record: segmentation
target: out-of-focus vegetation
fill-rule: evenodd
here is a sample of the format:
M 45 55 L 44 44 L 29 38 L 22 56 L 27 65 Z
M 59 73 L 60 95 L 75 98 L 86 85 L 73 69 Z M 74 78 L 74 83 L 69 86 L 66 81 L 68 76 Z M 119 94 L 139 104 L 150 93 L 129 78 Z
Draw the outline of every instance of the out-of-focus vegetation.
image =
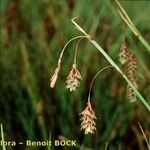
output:
M 127 150 L 134 149 L 147 150 L 146 143 L 137 122 L 140 122 L 147 137 L 150 135 L 150 114 L 139 100 L 132 105 L 126 97 L 126 83 L 118 73 L 112 69 L 108 70 L 97 78 L 92 90 L 92 105 L 97 117 L 97 130 L 95 135 L 84 135 L 80 128 L 79 114 L 86 106 L 88 91 L 92 77 L 102 68 L 109 64 L 101 54 L 86 40 L 82 40 L 79 45 L 77 57 L 78 68 L 82 75 L 83 79 L 79 88 L 74 92 L 69 92 L 65 87 L 65 81 L 73 62 L 74 52 L 76 42 L 72 42 L 65 51 L 62 66 L 56 85 L 54 89 L 50 89 L 49 85 L 49 81 L 57 64 L 57 60 L 62 48 L 69 39 L 80 34 L 73 26 L 70 19 L 76 16 L 79 16 L 80 25 L 88 32 L 95 37 L 96 41 L 100 44 L 119 66 L 125 71 L 119 62 L 118 57 L 121 42 L 127 37 L 130 43 L 129 49 L 135 55 L 137 62 L 138 86 L 139 90 L 145 98 L 150 103 L 149 95 L 150 93 L 150 55 L 143 46 L 117 14 L 116 8 L 111 1 L 107 0 L 91 1 L 93 0 L 67 0 L 65 1 L 59 0 L 0 0 L 0 58 L 0 121 L 3 125 L 4 131 L 4 136 L 6 141 L 13 140 L 17 142 L 26 141 L 27 139 L 34 140 L 48 140 L 49 138 L 53 141 L 64 135 L 64 138 L 76 140 L 78 144 L 77 147 L 51 147 L 51 149 L 85 149 L 83 150 L 92 149 L 96 150 L 105 148 L 107 141 L 109 150 L 123 149 Z M 150 6 L 150 1 L 120 1 L 137 27 L 141 32 L 146 40 L 150 42 L 150 28 L 149 24 L 150 20 L 149 14 Z M 7 147 L 7 149 L 23 149 L 30 150 L 45 149 L 40 147 L 25 147 L 25 145 L 18 145 L 15 147 Z

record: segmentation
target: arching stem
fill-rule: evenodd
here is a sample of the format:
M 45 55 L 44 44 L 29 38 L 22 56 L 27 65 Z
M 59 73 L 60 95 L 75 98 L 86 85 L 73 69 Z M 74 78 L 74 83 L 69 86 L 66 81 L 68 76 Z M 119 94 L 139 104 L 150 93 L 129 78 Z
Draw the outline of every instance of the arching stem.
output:
M 60 68 L 61 62 L 62 57 L 65 50 L 67 46 L 71 41 L 82 38 L 87 38 L 87 36 L 78 36 L 74 37 L 67 42 L 63 48 L 59 57 L 58 62 L 58 68 Z
M 77 52 L 78 46 L 82 38 L 80 38 L 77 43 L 76 45 L 74 58 L 74 64 L 76 64 Z
M 97 76 L 102 72 L 107 69 L 112 67 L 113 66 L 109 66 L 105 67 L 99 71 L 97 73 L 92 80 L 89 88 L 88 101 L 89 103 L 90 101 L 90 95 L 93 83 Z

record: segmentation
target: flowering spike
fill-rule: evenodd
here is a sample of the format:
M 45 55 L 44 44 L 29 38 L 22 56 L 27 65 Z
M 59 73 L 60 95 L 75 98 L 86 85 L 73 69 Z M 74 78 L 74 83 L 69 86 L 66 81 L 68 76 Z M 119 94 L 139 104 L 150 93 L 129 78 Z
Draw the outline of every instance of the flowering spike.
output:
M 131 54 L 130 53 L 129 59 L 127 65 L 127 67 L 128 77 L 132 84 L 137 88 L 136 72 L 136 68 L 137 68 L 135 59 L 133 55 Z M 131 86 L 128 85 L 127 88 L 127 95 L 130 101 L 131 102 L 135 102 L 137 99 L 135 92 L 132 90 Z
M 121 45 L 120 51 L 121 49 L 121 51 L 119 55 L 119 59 L 122 64 L 126 64 L 128 77 L 132 84 L 137 88 L 136 72 L 136 67 L 137 69 L 136 62 L 135 58 L 133 54 L 129 52 L 127 45 L 127 39 L 125 39 L 125 40 Z M 130 101 L 130 102 L 134 102 L 138 99 L 137 98 L 135 93 L 129 84 L 127 87 L 127 96 Z
M 80 84 L 79 80 L 83 79 L 82 78 L 80 73 L 77 69 L 76 64 L 75 62 L 72 66 L 71 71 L 70 71 L 66 81 L 67 86 L 66 84 L 66 88 L 70 89 L 70 92 L 76 90 L 76 86 L 77 88 Z
M 81 126 L 81 130 L 85 130 L 84 133 L 86 134 L 90 133 L 93 134 L 96 129 L 95 125 L 96 127 L 95 119 L 97 119 L 93 110 L 91 106 L 90 100 L 89 102 L 88 100 L 87 107 L 84 109 L 86 110 L 84 110 L 79 114 L 82 115 L 81 119 L 82 121 Z
M 128 61 L 129 54 L 128 51 L 126 39 L 121 45 L 120 49 L 119 60 L 122 65 L 126 64 Z

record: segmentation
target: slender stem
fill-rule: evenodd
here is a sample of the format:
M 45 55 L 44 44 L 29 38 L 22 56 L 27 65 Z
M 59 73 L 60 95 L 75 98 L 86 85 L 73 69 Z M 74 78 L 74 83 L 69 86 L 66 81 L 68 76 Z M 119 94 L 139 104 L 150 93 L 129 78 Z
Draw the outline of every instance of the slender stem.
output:
M 88 97 L 88 100 L 90 100 L 90 95 L 93 83 L 97 76 L 103 71 L 113 66 L 108 66 L 106 67 L 105 67 L 96 73 L 96 74 L 92 80 L 90 85 Z
M 99 52 L 103 54 L 103 55 L 108 61 L 121 75 L 131 87 L 136 94 L 139 98 L 141 101 L 150 112 L 150 107 L 149 105 L 143 97 L 139 92 L 136 87 L 132 84 L 128 78 L 122 71 L 118 66 L 111 58 L 101 47 L 96 41 L 90 38 L 88 38 L 91 43 L 97 48 Z M 79 31 L 82 31 L 83 29 L 73 20 L 72 21 L 73 23 L 76 27 L 76 25 L 82 29 L 82 30 Z M 89 35 L 84 31 L 85 32 L 81 32 L 83 33 L 88 37 L 90 37 L 90 35 Z
M 130 18 L 127 13 L 122 6 L 121 3 L 120 4 L 118 0 L 115 0 L 116 3 L 118 7 L 118 12 L 121 17 L 129 27 L 132 31 L 138 38 L 141 42 L 147 49 L 150 53 L 150 46 L 148 42 L 146 41 L 142 35 L 138 30 Z
M 117 10 L 118 12 L 121 17 L 130 28 L 135 35 L 135 36 L 139 37 L 139 34 L 134 30 L 136 29 L 132 28 L 132 25 L 127 21 L 125 17 L 118 8 Z
M 71 20 L 74 24 L 76 28 L 87 36 L 89 35 L 74 21 L 78 16 L 73 18 Z
M 146 136 L 142 127 L 140 123 L 138 122 L 140 129 L 143 135 L 147 145 L 148 149 L 149 150 L 150 150 L 150 144 L 149 144 Z
M 2 146 L 3 150 L 7 150 L 6 149 L 4 142 L 4 135 L 2 123 L 0 124 L 1 128 L 1 137 L 2 141 L 1 139 L 2 143 Z
M 58 68 L 60 68 L 61 62 L 62 57 L 65 50 L 68 44 L 72 41 L 76 39 L 85 38 L 87 38 L 87 36 L 77 36 L 75 37 L 74 37 L 67 42 L 63 48 L 59 57 L 58 62 Z
M 76 45 L 74 58 L 74 64 L 76 64 L 77 52 L 78 46 L 82 38 L 80 38 L 77 43 Z
M 136 31 L 137 29 L 133 23 L 128 15 L 124 9 L 121 5 L 118 0 L 115 0 L 115 1 L 122 13 L 128 21 L 133 27 Z
M 108 142 L 106 142 L 105 149 L 106 150 L 107 150 L 108 146 Z

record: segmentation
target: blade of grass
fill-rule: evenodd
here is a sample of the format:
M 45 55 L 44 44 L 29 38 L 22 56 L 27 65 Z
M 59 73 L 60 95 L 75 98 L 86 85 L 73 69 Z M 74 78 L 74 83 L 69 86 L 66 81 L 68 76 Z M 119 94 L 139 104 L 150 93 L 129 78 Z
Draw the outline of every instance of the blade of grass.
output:
M 4 142 L 4 138 L 3 127 L 1 123 L 1 134 L 2 142 L 2 146 L 3 150 L 7 150 L 6 149 Z
M 121 17 L 129 27 L 133 33 L 134 33 L 137 38 L 138 36 L 138 38 L 141 42 L 146 48 L 150 53 L 150 46 L 148 42 L 146 41 L 142 35 L 138 30 L 128 15 L 121 4 L 118 0 L 115 0 L 115 2 L 117 5 L 118 9 L 117 10 L 119 14 Z
M 108 142 L 106 142 L 105 149 L 103 150 L 107 150 L 108 146 Z
M 77 29 L 87 36 L 87 37 L 92 44 L 97 48 L 99 52 L 103 54 L 103 55 L 108 61 L 121 75 L 131 87 L 136 94 L 147 109 L 150 111 L 150 107 L 148 103 L 147 102 L 139 92 L 136 87 L 132 84 L 128 78 L 122 71 L 119 67 L 111 58 L 101 47 L 96 41 L 91 38 L 91 36 L 86 33 L 86 32 L 73 20 L 77 18 L 74 18 L 71 20 L 74 25 L 75 25 Z
M 140 123 L 138 122 L 140 129 L 143 135 L 147 145 L 148 149 L 149 150 L 150 150 L 150 144 L 149 144 L 145 134 L 143 129 Z

